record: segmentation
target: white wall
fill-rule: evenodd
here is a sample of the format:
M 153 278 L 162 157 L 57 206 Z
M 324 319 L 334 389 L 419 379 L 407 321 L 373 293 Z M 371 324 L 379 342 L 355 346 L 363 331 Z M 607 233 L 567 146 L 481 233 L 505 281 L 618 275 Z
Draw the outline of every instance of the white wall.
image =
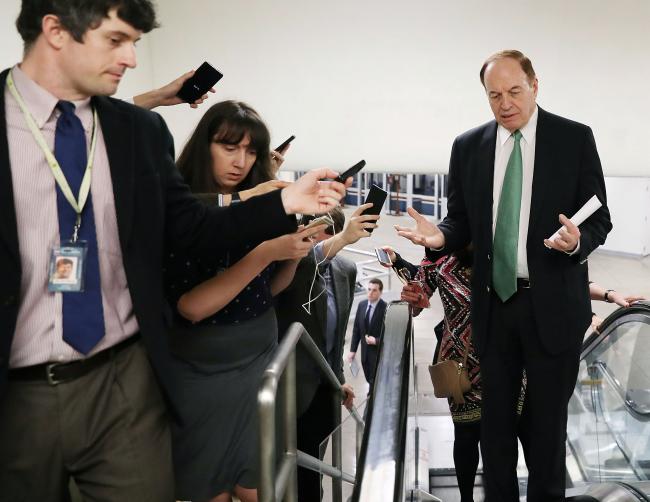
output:
M 285 167 L 300 169 L 326 164 L 341 169 L 364 157 L 370 171 L 445 172 L 453 136 L 491 118 L 477 75 L 482 62 L 488 54 L 506 47 L 518 47 L 531 56 L 540 79 L 539 103 L 549 110 L 592 125 L 606 174 L 638 178 L 607 178 L 607 184 L 614 228 L 604 249 L 635 254 L 650 254 L 650 156 L 647 142 L 650 99 L 646 91 L 650 76 L 649 40 L 650 4 L 647 0 L 549 0 L 543 3 L 523 0 L 515 4 L 508 0 L 446 2 L 441 0 L 374 0 L 311 2 L 299 0 L 216 2 L 209 0 L 158 0 L 161 28 L 143 37 L 138 49 L 139 67 L 128 72 L 118 94 L 126 97 L 166 82 L 207 59 L 225 74 L 211 103 L 221 99 L 244 99 L 258 109 L 272 130 L 274 145 L 292 134 L 297 134 Z M 13 64 L 21 59 L 22 43 L 13 25 L 20 6 L 19 0 L 0 0 L 0 69 Z M 205 109 L 192 110 L 185 106 L 162 110 L 180 148 Z
M 271 2 L 244 0 L 234 2 L 158 0 L 163 27 L 153 34 L 154 80 L 160 84 L 207 59 L 225 74 L 214 99 L 241 98 L 256 107 L 271 126 L 275 143 L 294 133 L 297 137 L 290 155 L 289 168 L 304 169 L 325 163 L 341 169 L 364 157 L 372 171 L 445 172 L 452 140 L 459 133 L 492 118 L 477 74 L 484 59 L 492 52 L 505 48 L 519 48 L 531 57 L 540 79 L 539 103 L 542 107 L 592 126 L 607 175 L 650 176 L 650 155 L 646 147 L 650 104 L 647 87 L 650 77 L 650 29 L 650 3 L 646 0 L 520 0 L 465 0 L 453 2 L 438 0 L 330 0 L 326 1 L 282 0 Z M 177 109 L 164 111 L 178 140 L 184 141 L 200 114 Z
M 601 248 L 610 251 L 644 256 L 650 254 L 650 178 L 606 178 L 606 183 L 608 202 L 613 228 L 607 238 L 606 244 Z

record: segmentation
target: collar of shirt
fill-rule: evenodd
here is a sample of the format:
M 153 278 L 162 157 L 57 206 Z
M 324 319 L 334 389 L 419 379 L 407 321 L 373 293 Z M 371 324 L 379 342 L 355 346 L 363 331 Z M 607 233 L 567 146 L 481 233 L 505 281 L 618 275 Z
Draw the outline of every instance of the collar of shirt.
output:
M 373 302 L 368 301 L 368 307 L 374 309 L 377 305 L 379 301 L 378 299 L 377 301 Z
M 534 144 L 536 136 L 536 131 L 538 116 L 538 108 L 536 104 L 534 111 L 526 125 L 519 130 L 522 134 L 522 138 L 526 143 L 530 145 Z M 499 124 L 497 133 L 499 144 L 503 147 L 506 142 L 513 134 L 503 126 Z
M 26 104 L 39 129 L 42 129 L 51 116 L 56 111 L 58 118 L 59 111 L 55 109 L 59 99 L 34 81 L 20 69 L 19 65 L 15 65 L 12 69 L 12 74 L 16 88 Z M 90 98 L 86 98 L 82 100 L 72 101 L 75 106 L 75 113 L 80 119 L 87 134 L 91 131 L 93 123 L 93 115 L 90 103 Z

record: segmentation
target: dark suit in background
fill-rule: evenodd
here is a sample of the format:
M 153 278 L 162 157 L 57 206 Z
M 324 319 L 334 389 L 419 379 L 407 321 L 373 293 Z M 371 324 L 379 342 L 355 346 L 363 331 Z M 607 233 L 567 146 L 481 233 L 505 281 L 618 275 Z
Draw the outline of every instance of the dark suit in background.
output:
M 590 253 L 604 242 L 611 225 L 607 208 L 603 174 L 593 135 L 589 127 L 546 112 L 538 107 L 533 183 L 526 249 L 530 288 L 521 288 L 504 304 L 492 290 L 492 224 L 493 192 L 497 123 L 493 121 L 467 132 L 456 139 L 452 149 L 449 174 L 448 215 L 439 226 L 445 237 L 445 248 L 438 252 L 427 249 L 427 256 L 433 260 L 473 243 L 474 257 L 472 280 L 472 336 L 480 355 L 484 391 L 481 446 L 487 481 L 487 501 L 492 502 L 519 500 L 516 476 L 516 401 L 520 391 L 522 367 L 527 370 L 528 384 L 525 412 L 531 438 L 528 493 L 528 499 L 541 501 L 564 500 L 565 446 L 568 401 L 576 382 L 581 341 L 591 317 L 586 260 Z M 559 229 L 558 217 L 560 213 L 571 216 L 595 194 L 604 205 L 580 227 L 580 250 L 573 255 L 546 248 L 543 241 Z
M 359 303 L 356 314 L 354 323 L 350 349 L 351 352 L 357 353 L 359 345 L 361 345 L 361 361 L 363 368 L 365 377 L 369 385 L 369 392 L 372 390 L 375 374 L 380 340 L 383 333 L 383 323 L 386 310 L 387 304 L 384 300 L 379 299 L 373 311 L 369 326 L 366 326 L 365 320 L 366 312 L 368 305 L 368 299 Z M 368 345 L 365 339 L 365 335 L 374 336 L 377 341 L 377 345 Z
M 348 259 L 337 255 L 329 263 L 329 271 L 325 270 L 325 264 L 321 265 L 321 276 L 330 273 L 337 313 L 334 340 L 328 341 L 326 332 L 328 311 L 326 286 L 324 278 L 317 277 L 311 294 L 312 298 L 319 297 L 311 303 L 311 315 L 301 306 L 307 302 L 316 264 L 313 252 L 299 262 L 293 282 L 277 299 L 277 313 L 280 339 L 281 339 L 292 322 L 301 322 L 326 358 L 340 382 L 344 382 L 342 357 L 346 330 L 353 299 L 356 280 L 356 265 Z M 335 419 L 334 399 L 340 402 L 340 395 L 334 393 L 309 355 L 299 344 L 296 356 L 297 409 L 298 417 L 297 435 L 298 449 L 317 458 L 322 458 L 318 447 L 338 425 Z M 298 467 L 298 482 L 299 498 L 300 502 L 314 502 L 321 499 L 320 475 L 316 472 Z

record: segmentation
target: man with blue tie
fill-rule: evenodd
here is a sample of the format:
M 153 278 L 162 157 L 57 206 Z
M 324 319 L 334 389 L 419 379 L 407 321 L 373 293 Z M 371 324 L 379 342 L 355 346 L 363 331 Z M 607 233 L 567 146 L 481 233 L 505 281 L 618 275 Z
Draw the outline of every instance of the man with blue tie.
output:
M 527 495 L 528 502 L 565 501 L 565 448 L 568 401 L 575 387 L 582 339 L 591 319 L 587 262 L 588 255 L 601 244 L 612 227 L 606 203 L 605 184 L 593 134 L 590 127 L 549 113 L 537 106 L 538 81 L 529 58 L 517 50 L 508 50 L 491 55 L 483 64 L 479 76 L 495 119 L 457 137 L 452 148 L 449 172 L 448 215 L 437 227 L 409 208 L 418 225 L 412 229 L 399 227 L 397 233 L 426 248 L 426 255 L 432 260 L 474 243 L 474 261 L 472 269 L 472 337 L 480 357 L 483 391 L 481 430 L 481 447 L 487 502 L 517 502 L 520 496 L 517 478 L 517 408 L 523 368 L 527 376 L 527 393 L 523 413 L 527 447 L 528 478 Z M 603 205 L 578 228 L 567 219 L 595 195 Z M 561 225 L 558 239 L 548 240 Z
M 383 322 L 387 304 L 381 297 L 383 290 L 383 284 L 380 279 L 374 278 L 369 281 L 367 289 L 367 299 L 359 303 L 356 314 L 348 359 L 350 362 L 355 359 L 360 344 L 361 346 L 361 361 L 365 377 L 369 385 L 369 394 L 372 390 L 378 355 L 378 348 L 383 330 Z
M 24 43 L 24 61 L 0 74 L 0 274 L 4 277 L 0 285 L 0 500 L 67 501 L 68 480 L 73 476 L 85 500 L 132 501 L 174 501 L 168 416 L 182 419 L 183 410 L 176 406 L 176 383 L 169 378 L 170 357 L 164 332 L 170 313 L 162 297 L 162 258 L 168 244 L 184 247 L 208 259 L 230 245 L 254 244 L 296 229 L 295 219 L 287 214 L 325 212 L 333 207 L 344 192 L 343 184 L 317 181 L 337 174 L 326 169 L 315 170 L 288 187 L 225 209 L 206 207 L 191 195 L 174 166 L 173 141 L 161 116 L 107 96 L 114 94 L 125 71 L 136 66 L 135 45 L 140 36 L 156 27 L 155 10 L 150 0 L 24 0 L 16 25 Z M 57 278 L 57 263 L 72 262 L 71 281 Z

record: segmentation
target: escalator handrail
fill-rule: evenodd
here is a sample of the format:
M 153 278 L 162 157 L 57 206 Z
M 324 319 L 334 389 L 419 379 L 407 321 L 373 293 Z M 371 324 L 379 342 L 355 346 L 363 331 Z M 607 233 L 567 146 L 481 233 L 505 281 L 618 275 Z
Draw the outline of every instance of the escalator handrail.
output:
M 601 324 L 598 331 L 594 331 L 584 339 L 582 346 L 581 360 L 590 354 L 601 342 L 607 338 L 611 331 L 624 322 L 623 318 L 635 314 L 645 314 L 650 318 L 650 301 L 644 300 L 633 303 L 633 304 L 626 308 L 622 307 L 617 309 L 608 316 Z
M 403 501 L 404 456 L 406 444 L 406 425 L 408 413 L 408 403 L 412 332 L 412 320 L 408 304 L 401 302 L 391 302 L 386 312 L 383 326 L 384 332 L 381 338 L 374 384 L 368 401 L 366 421 L 356 473 L 352 502 L 366 502 L 380 500 Z M 377 497 L 378 490 L 381 494 Z
M 637 409 L 634 402 L 628 398 L 623 387 L 618 380 L 612 373 L 604 362 L 600 361 L 595 361 L 593 364 L 602 372 L 608 382 L 615 390 L 625 407 L 630 413 L 633 416 L 639 420 L 644 421 L 650 421 L 650 411 L 643 412 Z

